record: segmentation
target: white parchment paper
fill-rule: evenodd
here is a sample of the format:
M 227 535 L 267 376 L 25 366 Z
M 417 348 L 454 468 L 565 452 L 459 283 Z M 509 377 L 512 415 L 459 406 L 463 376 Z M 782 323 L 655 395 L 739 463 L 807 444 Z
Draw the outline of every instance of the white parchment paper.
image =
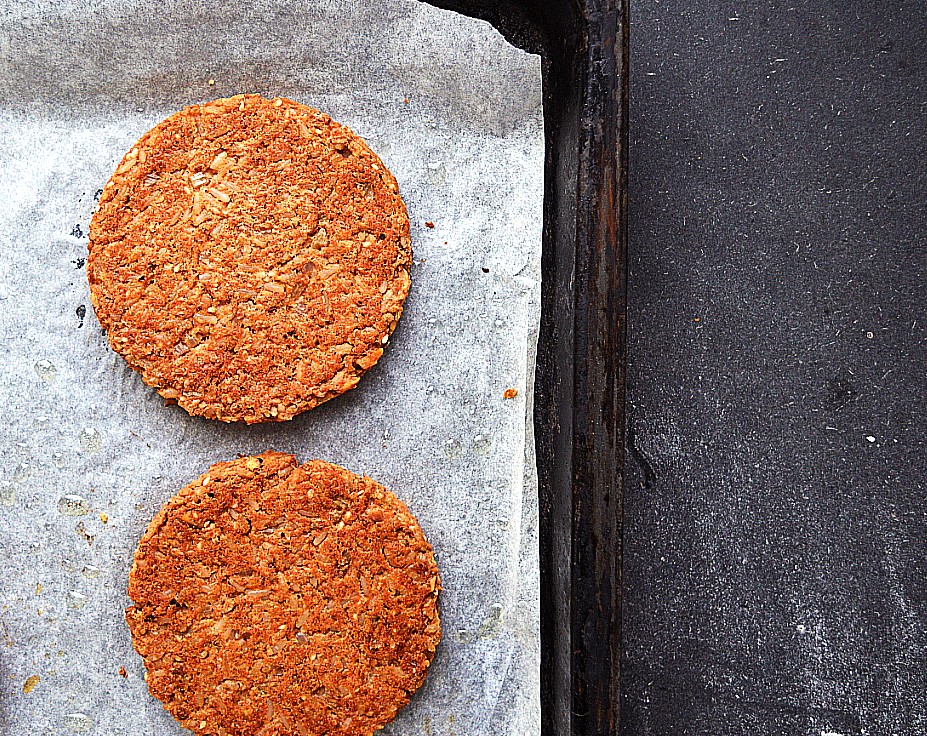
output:
M 184 732 L 149 694 L 123 618 L 127 573 L 137 540 L 160 504 L 214 462 L 271 448 L 335 462 L 378 479 L 407 502 L 435 547 L 445 589 L 441 602 L 445 636 L 424 687 L 386 732 L 394 734 L 531 734 L 539 731 L 537 508 L 530 402 L 539 299 L 543 148 L 539 59 L 511 47 L 490 26 L 410 0 L 197 3 L 144 0 L 0 1 L 0 300 L 0 398 L 4 404 L 0 435 L 0 542 L 5 578 L 0 593 L 0 732 L 7 734 L 171 735 Z M 83 261 L 95 196 L 123 154 L 144 131 L 183 105 L 242 92 L 287 96 L 324 110 L 362 135 L 396 175 L 413 221 L 413 285 L 404 316 L 384 357 L 354 391 L 286 424 L 248 427 L 195 419 L 164 403 L 110 350 L 90 307 Z M 502 398 L 510 386 L 519 389 L 515 399 Z

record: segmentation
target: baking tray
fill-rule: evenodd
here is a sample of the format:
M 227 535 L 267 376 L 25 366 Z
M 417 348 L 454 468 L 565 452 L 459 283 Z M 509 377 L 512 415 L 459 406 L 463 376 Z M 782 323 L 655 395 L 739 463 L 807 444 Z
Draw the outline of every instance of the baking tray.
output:
M 535 424 L 541 519 L 540 562 L 542 585 L 542 731 L 546 734 L 600 734 L 616 732 L 619 711 L 621 478 L 623 457 L 627 119 L 627 2 L 584 0 L 575 3 L 546 1 L 439 0 L 432 4 L 489 21 L 515 45 L 542 55 L 546 146 L 541 320 L 535 381 Z
M 621 549 L 622 493 L 625 426 L 625 380 L 628 118 L 628 1 L 616 0 L 435 0 L 432 4 L 485 19 L 497 27 L 510 42 L 542 55 L 546 147 L 541 320 L 535 382 L 535 427 L 540 503 L 542 733 L 546 735 L 617 734 L 620 708 L 619 669 L 621 646 Z

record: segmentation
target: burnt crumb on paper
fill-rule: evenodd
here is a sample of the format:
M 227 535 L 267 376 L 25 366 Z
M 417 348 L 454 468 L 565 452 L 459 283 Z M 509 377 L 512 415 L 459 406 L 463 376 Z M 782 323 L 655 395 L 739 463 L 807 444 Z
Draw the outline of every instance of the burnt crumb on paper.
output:
M 87 541 L 88 545 L 92 545 L 95 537 L 87 532 L 86 528 L 82 521 L 76 524 L 75 531 Z
M 86 262 L 86 258 L 78 258 L 71 261 L 75 266 L 75 269 L 82 269 Z
M 138 440 L 142 442 L 151 450 L 151 444 L 145 440 L 143 437 L 133 430 L 129 429 L 129 434 Z M 165 405 L 169 405 L 176 404 L 176 400 L 166 399 L 165 401 Z
M 94 196 L 94 200 L 98 202 L 103 193 L 103 189 L 102 188 L 95 191 Z
M 86 306 L 82 304 L 77 307 L 75 311 L 78 318 L 79 319 L 78 328 L 82 328 L 84 324 L 84 320 L 86 316 Z
M 84 237 L 84 234 L 80 224 L 75 224 L 71 231 L 71 236 L 79 239 Z
M 481 269 L 484 274 L 488 274 L 490 270 L 489 268 L 484 266 Z

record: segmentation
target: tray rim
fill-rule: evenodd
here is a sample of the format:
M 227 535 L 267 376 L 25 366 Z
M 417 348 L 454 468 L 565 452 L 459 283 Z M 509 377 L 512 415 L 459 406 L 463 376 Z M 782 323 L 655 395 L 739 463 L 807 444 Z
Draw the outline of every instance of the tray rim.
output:
M 534 422 L 539 483 L 541 607 L 541 733 L 545 736 L 617 735 L 620 723 L 622 508 L 625 444 L 628 169 L 629 0 L 428 0 L 430 4 L 491 22 L 512 44 L 542 56 L 546 150 L 545 166 L 541 320 L 535 377 Z

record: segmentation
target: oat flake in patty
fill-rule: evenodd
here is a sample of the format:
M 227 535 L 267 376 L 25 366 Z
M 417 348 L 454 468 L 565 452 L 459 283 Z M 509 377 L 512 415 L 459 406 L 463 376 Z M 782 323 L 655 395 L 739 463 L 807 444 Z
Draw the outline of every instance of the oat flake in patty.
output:
M 182 725 L 203 736 L 367 736 L 391 720 L 423 681 L 441 635 L 437 601 L 441 583 L 432 550 L 415 518 L 397 497 L 374 481 L 320 460 L 298 465 L 292 454 L 270 452 L 217 464 L 167 502 L 152 521 L 139 544 L 129 578 L 129 595 L 135 604 L 125 612 L 136 650 L 145 660 L 149 690 Z
M 192 414 L 228 421 L 262 422 L 286 420 L 355 386 L 363 373 L 378 361 L 401 314 L 410 283 L 411 248 L 408 217 L 394 177 L 359 136 L 321 112 L 290 100 L 241 95 L 185 108 L 148 131 L 123 158 L 104 190 L 91 224 L 87 267 L 92 303 L 114 349 L 164 397 L 175 401 Z

